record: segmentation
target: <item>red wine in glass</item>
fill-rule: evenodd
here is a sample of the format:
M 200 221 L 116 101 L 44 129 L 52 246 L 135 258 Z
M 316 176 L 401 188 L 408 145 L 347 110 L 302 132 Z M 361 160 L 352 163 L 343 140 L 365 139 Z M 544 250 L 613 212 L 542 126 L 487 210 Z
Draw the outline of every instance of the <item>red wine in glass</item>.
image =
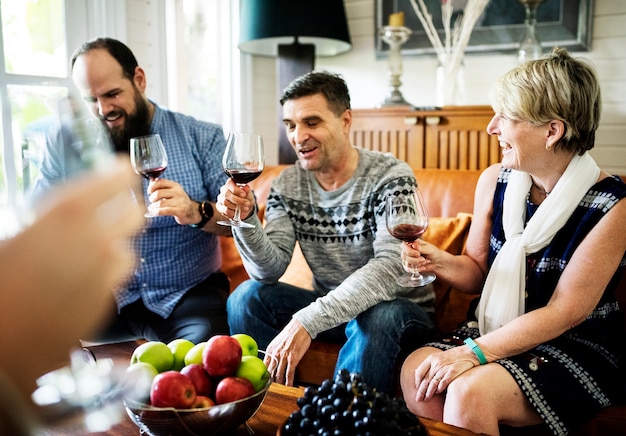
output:
M 222 161 L 222 167 L 224 171 L 238 186 L 242 187 L 256 178 L 262 173 L 264 166 L 264 149 L 262 135 L 238 132 L 231 132 L 228 137 L 226 147 Z M 240 209 L 237 204 L 233 219 L 225 221 L 218 221 L 217 223 L 223 225 L 237 227 L 254 227 L 253 225 L 243 222 L 240 217 Z
M 131 163 L 136 173 L 151 181 L 156 179 L 166 170 L 168 163 L 167 155 L 163 144 L 159 134 L 153 134 L 131 138 L 130 141 L 130 151 Z M 149 212 L 144 215 L 147 217 L 157 217 Z
M 256 179 L 263 171 L 249 170 L 227 170 L 226 173 L 237 185 L 245 185 L 250 182 Z
M 143 170 L 139 171 L 139 174 L 145 178 L 149 180 L 156 180 L 166 169 L 166 167 L 161 167 L 159 168 Z
M 392 236 L 405 242 L 412 242 L 419 238 L 426 230 L 427 227 L 422 226 L 418 225 L 405 224 L 401 224 L 392 228 L 390 232 Z
M 387 229 L 392 236 L 402 241 L 409 243 L 417 240 L 426 230 L 428 226 L 428 214 L 422 197 L 418 189 L 416 188 L 409 192 L 399 192 L 391 193 L 386 197 L 385 212 Z M 410 268 L 411 273 L 403 275 L 397 279 L 397 283 L 401 286 L 406 287 L 420 287 L 432 282 L 436 279 L 436 275 L 430 272 L 421 274 L 416 268 Z

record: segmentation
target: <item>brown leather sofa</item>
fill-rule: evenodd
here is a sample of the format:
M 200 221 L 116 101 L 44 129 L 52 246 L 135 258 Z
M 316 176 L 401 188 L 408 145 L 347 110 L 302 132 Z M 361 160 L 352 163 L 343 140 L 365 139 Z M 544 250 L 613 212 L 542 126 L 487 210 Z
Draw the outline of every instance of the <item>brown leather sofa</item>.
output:
M 418 185 L 424 196 L 431 219 L 428 229 L 423 238 L 454 254 L 460 254 L 463 250 L 473 211 L 474 192 L 480 171 L 461 170 L 420 169 L 415 171 Z M 311 347 L 298 366 L 296 373 L 297 380 L 302 384 L 318 384 L 325 379 L 332 378 L 339 348 L 339 345 L 314 340 Z M 436 325 L 439 333 L 449 332 L 465 319 L 470 302 L 475 296 L 464 294 L 452 288 L 441 280 L 435 280 L 436 302 Z M 580 434 L 620 434 L 626 427 L 626 405 L 609 407 L 588 423 Z M 221 238 L 221 244 L 223 260 L 223 270 L 231 279 L 231 290 L 248 277 L 243 267 L 238 253 L 231 238 Z M 298 248 L 291 263 L 281 280 L 302 287 L 311 288 L 311 273 Z M 263 215 L 265 202 L 268 195 L 271 182 L 287 165 L 280 165 L 266 168 L 258 179 L 251 183 L 259 206 L 259 214 Z M 619 295 L 621 306 L 626 308 L 626 279 L 622 279 Z M 533 427 L 531 432 L 509 429 L 509 434 L 543 434 L 542 429 Z

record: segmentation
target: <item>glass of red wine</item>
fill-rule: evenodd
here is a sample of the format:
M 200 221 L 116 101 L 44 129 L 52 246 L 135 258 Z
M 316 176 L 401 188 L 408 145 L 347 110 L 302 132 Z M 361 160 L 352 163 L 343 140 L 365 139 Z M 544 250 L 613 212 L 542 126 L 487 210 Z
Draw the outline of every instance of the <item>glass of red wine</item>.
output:
M 131 138 L 130 141 L 130 155 L 132 165 L 136 173 L 151 181 L 155 180 L 166 170 L 168 162 L 165 149 L 159 134 L 153 134 Z M 144 215 L 147 217 L 157 217 L 149 212 Z
M 249 133 L 237 132 L 231 132 L 228 137 L 225 151 L 222 161 L 222 166 L 224 171 L 239 187 L 243 187 L 248 183 L 257 178 L 262 172 L 264 168 L 264 150 L 263 141 L 261 135 Z M 237 205 L 233 219 L 226 221 L 218 221 L 218 224 L 236 227 L 244 227 L 251 228 L 255 226 L 241 221 L 239 205 Z
M 410 191 L 391 193 L 386 198 L 386 204 L 385 211 L 387 228 L 390 234 L 397 239 L 408 243 L 416 241 L 427 229 L 429 220 L 424 201 L 418 189 L 416 188 Z M 404 268 L 411 272 L 404 275 L 397 279 L 397 283 L 403 287 L 419 287 L 433 282 L 436 278 L 435 274 L 430 272 L 420 273 L 417 269 L 406 264 Z

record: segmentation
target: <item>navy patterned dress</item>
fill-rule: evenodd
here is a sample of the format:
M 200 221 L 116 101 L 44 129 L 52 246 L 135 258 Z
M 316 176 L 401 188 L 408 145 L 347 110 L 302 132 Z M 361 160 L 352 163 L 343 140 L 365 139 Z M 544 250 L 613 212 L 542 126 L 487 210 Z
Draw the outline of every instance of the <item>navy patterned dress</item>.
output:
M 509 371 L 535 409 L 554 433 L 558 435 L 566 435 L 603 407 L 622 402 L 626 399 L 626 381 L 623 376 L 623 368 L 626 363 L 626 342 L 621 310 L 613 294 L 626 267 L 626 252 L 620 265 L 595 309 L 586 320 L 557 338 L 519 355 L 496 361 Z M 626 197 L 626 185 L 618 177 L 608 177 L 591 187 L 563 228 L 557 232 L 550 244 L 542 250 L 527 257 L 526 300 L 526 312 L 546 306 L 567 263 L 582 240 L 608 211 L 620 200 Z M 489 258 L 490 266 L 505 239 L 502 218 L 503 199 L 511 170 L 503 169 L 500 173 L 494 198 L 494 217 Z M 479 336 L 477 324 L 470 322 L 454 332 L 452 336 L 432 345 L 444 350 L 456 346 L 462 345 L 465 338 Z M 527 221 L 538 207 L 527 201 Z M 615 229 L 617 233 L 625 229 Z

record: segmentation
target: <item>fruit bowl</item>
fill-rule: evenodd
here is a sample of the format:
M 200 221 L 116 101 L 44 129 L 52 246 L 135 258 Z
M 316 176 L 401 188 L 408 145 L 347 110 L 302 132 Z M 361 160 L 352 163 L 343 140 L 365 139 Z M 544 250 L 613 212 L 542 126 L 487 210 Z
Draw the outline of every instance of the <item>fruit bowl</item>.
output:
M 166 435 L 212 435 L 223 434 L 231 431 L 243 424 L 254 415 L 261 405 L 271 384 L 271 379 L 263 389 L 253 395 L 237 401 L 198 409 L 187 409 L 159 408 L 133 401 L 129 399 L 124 400 L 125 407 L 128 415 L 134 423 L 138 426 L 142 433 L 155 436 Z
M 251 396 L 235 401 L 201 408 L 187 409 L 179 409 L 168 407 L 162 408 L 135 401 L 129 398 L 124 398 L 124 406 L 129 417 L 139 428 L 142 434 L 154 436 L 196 435 L 209 436 L 221 434 L 228 434 L 241 425 L 247 426 L 246 421 L 250 419 L 262 405 L 272 381 L 269 379 L 263 388 Z M 259 357 L 264 358 L 264 352 L 259 349 Z

